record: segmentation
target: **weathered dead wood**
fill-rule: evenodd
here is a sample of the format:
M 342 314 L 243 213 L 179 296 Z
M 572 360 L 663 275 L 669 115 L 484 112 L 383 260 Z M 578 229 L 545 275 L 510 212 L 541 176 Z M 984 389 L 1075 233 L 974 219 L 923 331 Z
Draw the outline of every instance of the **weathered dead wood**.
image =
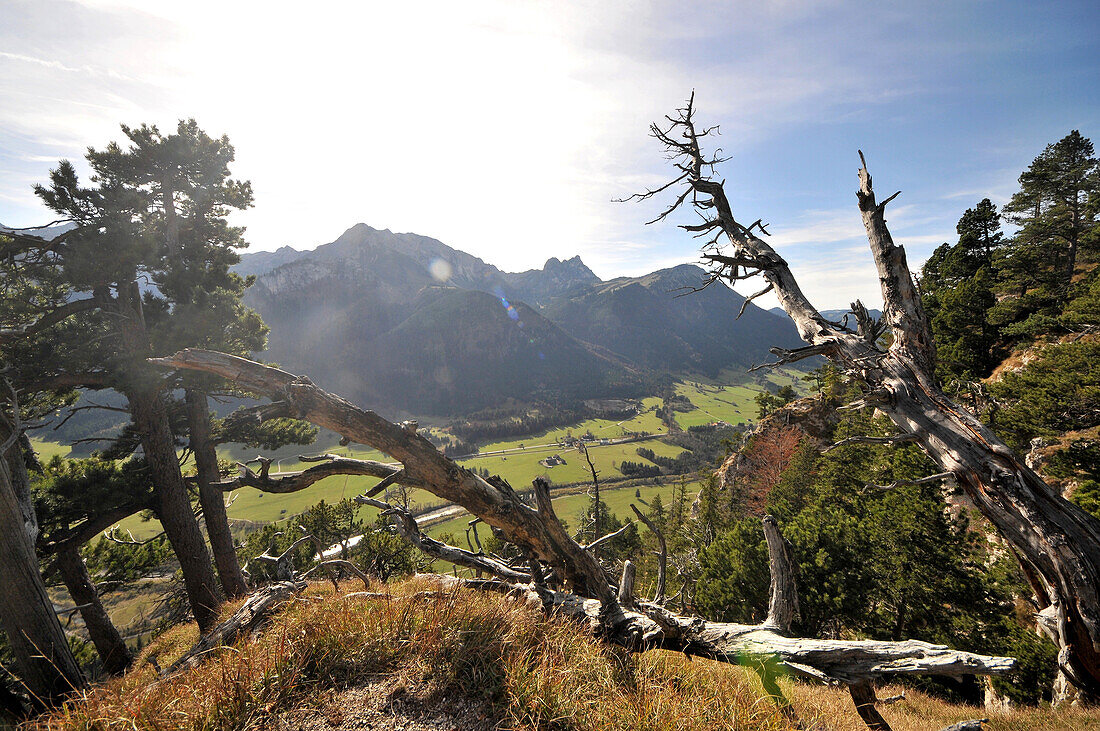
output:
M 880 485 L 872 483 L 866 483 L 863 490 L 868 490 L 889 491 L 900 487 L 911 486 L 915 486 L 948 480 L 953 482 L 955 478 L 953 473 L 947 472 L 943 472 L 921 478 L 913 479 L 902 479 L 896 480 L 886 485 Z
M 891 731 L 891 728 L 876 708 L 878 701 L 873 684 L 869 680 L 849 685 L 849 690 L 858 714 L 871 731 Z
M 305 462 L 319 462 L 321 463 L 300 472 L 277 473 L 272 477 L 268 470 L 269 464 L 263 466 L 258 474 L 245 464 L 238 463 L 240 471 L 237 477 L 216 483 L 224 492 L 247 486 L 269 493 L 283 494 L 300 491 L 327 477 L 341 475 L 380 477 L 382 481 L 371 489 L 371 493 L 376 494 L 398 480 L 403 475 L 399 467 L 371 460 L 352 459 L 329 454 L 311 456 L 299 455 L 298 460 Z
M 981 719 L 967 720 L 951 725 L 940 730 L 941 731 L 982 731 L 982 724 L 988 722 L 988 718 L 983 718 Z
M 589 543 L 582 546 L 585 551 L 593 551 L 600 546 L 624 534 L 634 523 L 628 520 L 622 527 L 610 533 L 604 535 Z
M 769 556 L 769 566 L 771 577 L 769 607 L 764 625 L 781 632 L 789 632 L 792 623 L 799 611 L 798 596 L 794 574 L 794 566 L 787 549 L 787 545 L 780 532 L 774 516 L 766 515 L 762 520 Z
M 231 644 L 241 637 L 253 632 L 275 611 L 306 586 L 303 582 L 281 581 L 267 585 L 248 596 L 242 605 L 230 618 L 219 624 L 210 632 L 203 636 L 200 641 L 168 668 L 160 672 L 161 677 L 168 677 L 184 669 L 194 667 L 201 663 L 204 656 L 219 647 Z
M 885 436 L 880 437 L 860 435 L 848 437 L 832 444 L 826 447 L 822 451 L 826 453 L 834 449 L 855 444 L 887 444 L 906 443 L 918 441 L 916 435 L 910 434 L 901 434 L 903 435 Z
M 638 518 L 657 538 L 659 547 L 658 553 L 657 582 L 653 602 L 662 603 L 665 597 L 668 554 L 666 540 L 662 531 L 656 524 L 642 513 L 635 505 L 631 503 L 630 507 Z
M 437 541 L 421 532 L 412 514 L 406 509 L 367 497 L 361 496 L 354 499 L 358 503 L 375 507 L 381 510 L 381 515 L 393 516 L 393 523 L 403 537 L 427 555 L 461 566 L 500 577 L 508 581 L 525 583 L 531 581 L 530 574 L 519 571 L 481 552 L 475 553 Z
M 370 577 L 350 561 L 339 559 L 327 559 L 321 561 L 315 566 L 306 571 L 301 574 L 296 576 L 297 580 L 303 581 L 308 580 L 313 573 L 322 569 L 329 568 L 339 568 L 344 570 L 360 579 L 363 582 L 365 590 L 370 588 Z M 337 576 L 333 576 L 331 580 L 333 581 L 334 587 L 337 586 Z
M 781 579 L 772 583 L 772 592 L 782 595 L 781 601 L 772 596 L 771 606 L 780 606 L 771 622 L 758 625 L 713 622 L 673 614 L 658 604 L 634 599 L 631 567 L 625 569 L 618 602 L 606 603 L 567 592 L 553 592 L 528 580 L 517 582 L 502 578 L 514 571 L 506 566 L 498 579 L 465 579 L 437 574 L 423 575 L 446 586 L 459 586 L 521 597 L 526 601 L 580 621 L 599 636 L 635 651 L 656 648 L 671 649 L 724 662 L 743 663 L 745 657 L 776 658 L 786 672 L 818 681 L 855 683 L 882 676 L 905 674 L 932 675 L 1000 674 L 1006 672 L 1015 664 L 1013 659 L 977 655 L 913 640 L 900 642 L 821 640 L 787 637 L 780 623 L 789 622 L 797 600 L 782 538 L 773 518 L 768 529 L 770 562 Z M 412 518 L 403 522 L 406 536 L 430 556 L 449 560 L 456 555 L 468 560 L 469 552 L 424 537 Z M 492 574 L 498 563 L 480 560 L 463 564 Z
M 827 680 L 850 683 L 891 675 L 942 675 L 1003 674 L 1013 667 L 1013 659 L 978 655 L 914 640 L 896 642 L 861 640 L 823 640 L 786 637 L 765 626 L 714 622 L 671 614 L 658 605 L 639 601 L 636 609 L 625 609 L 616 603 L 610 612 L 602 611 L 600 602 L 565 592 L 538 592 L 531 585 L 513 584 L 499 580 L 474 580 L 436 574 L 422 575 L 445 586 L 470 588 L 520 596 L 540 603 L 549 611 L 580 621 L 606 640 L 633 650 L 667 649 L 734 664 L 743 663 L 746 657 L 776 657 L 780 668 L 793 675 L 816 681 Z
M 167 358 L 149 359 L 154 363 L 169 367 L 189 369 L 218 375 L 245 389 L 285 402 L 290 413 L 336 432 L 346 439 L 371 446 L 393 457 L 403 465 L 402 483 L 424 488 L 441 498 L 461 505 L 490 525 L 505 531 L 510 541 L 531 551 L 578 591 L 607 603 L 614 603 L 613 593 L 598 562 L 569 536 L 557 519 L 550 504 L 548 484 L 535 484 L 536 510 L 529 507 L 512 490 L 493 485 L 445 457 L 430 441 L 416 433 L 322 390 L 305 378 L 242 358 L 211 351 L 188 349 Z
M 277 579 L 282 582 L 295 582 L 295 569 L 293 565 L 293 554 L 296 549 L 308 543 L 313 543 L 313 536 L 305 535 L 295 541 L 279 555 L 272 554 L 276 539 L 285 534 L 280 531 L 272 535 L 271 543 L 265 553 L 252 558 L 250 562 L 260 563 L 271 567 Z
M 902 247 L 895 245 L 885 222 L 885 206 L 894 196 L 877 203 L 862 153 L 857 200 L 885 299 L 883 320 L 894 334 L 887 350 L 876 341 L 882 323 L 862 322 L 855 333 L 822 317 L 803 293 L 784 259 L 768 244 L 735 219 L 721 181 L 712 178 L 717 160 L 706 158 L 700 148 L 700 134 L 695 129 L 693 99 L 670 120 L 667 130 L 654 124 L 651 129 L 681 172 L 675 180 L 686 187 L 666 214 L 690 199 L 704 222 L 688 230 L 715 232 L 702 257 L 712 263 L 712 272 L 731 282 L 759 275 L 770 285 L 807 346 L 832 359 L 843 371 L 866 386 L 867 396 L 857 406 L 873 405 L 888 415 L 905 438 L 911 438 L 943 472 L 952 472 L 962 490 L 1043 580 L 1047 602 L 1056 609 L 1055 639 L 1061 647 L 1060 668 L 1066 680 L 1076 686 L 1084 701 L 1100 700 L 1100 522 L 1051 489 L 983 423 L 945 396 L 934 378 L 935 350 L 928 323 Z M 637 196 L 649 198 L 672 184 Z
M 634 587 L 636 576 L 636 566 L 629 560 L 625 560 L 618 593 L 618 603 L 624 608 L 629 609 L 635 606 Z

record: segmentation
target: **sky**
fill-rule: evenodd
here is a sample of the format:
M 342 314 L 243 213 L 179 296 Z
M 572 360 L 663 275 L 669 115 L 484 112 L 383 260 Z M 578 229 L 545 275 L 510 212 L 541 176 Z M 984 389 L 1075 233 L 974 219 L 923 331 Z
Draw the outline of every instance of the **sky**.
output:
M 691 216 L 647 226 L 661 204 L 615 201 L 675 176 L 648 128 L 695 92 L 698 120 L 720 126 L 724 185 L 738 220 L 769 222 L 770 243 L 786 258 L 810 299 L 823 309 L 881 300 L 856 204 L 858 149 L 864 150 L 880 198 L 901 189 L 886 218 L 916 266 L 941 242 L 954 241 L 957 218 L 985 196 L 1000 204 L 1015 192 L 1017 176 L 1040 151 L 1075 128 L 1091 138 L 1100 134 L 1100 2 L 969 1 L 845 2 L 794 0 L 703 2 L 524 1 L 246 2 L 235 0 L 0 0 L 0 222 L 8 226 L 37 226 L 52 218 L 31 193 L 61 158 L 81 162 L 84 151 L 121 138 L 119 124 L 154 123 L 169 132 L 179 119 L 194 117 L 209 134 L 228 134 L 238 153 L 232 173 L 253 183 L 256 205 L 232 218 L 246 229 L 252 250 L 307 249 L 333 240 L 354 223 L 431 236 L 511 272 L 542 266 L 546 258 L 579 256 L 604 279 L 698 260 L 698 241 L 675 226 Z

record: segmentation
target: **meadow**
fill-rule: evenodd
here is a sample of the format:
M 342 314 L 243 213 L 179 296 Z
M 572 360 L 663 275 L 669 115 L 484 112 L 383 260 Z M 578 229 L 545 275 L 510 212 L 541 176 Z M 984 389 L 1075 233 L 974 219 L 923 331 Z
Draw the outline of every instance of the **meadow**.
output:
M 503 478 L 519 490 L 527 487 L 535 477 L 544 476 L 556 485 L 590 481 L 589 468 L 581 452 L 561 445 L 564 439 L 590 433 L 598 439 L 618 439 L 633 433 L 663 434 L 666 429 L 657 414 L 662 399 L 654 396 L 642 399 L 639 413 L 626 420 L 592 419 L 535 434 L 483 444 L 478 454 L 458 461 L 466 467 L 484 469 Z M 716 378 L 694 377 L 675 383 L 676 393 L 691 400 L 693 410 L 675 413 L 680 429 L 722 420 L 733 425 L 749 423 L 756 415 L 755 397 L 767 384 L 803 386 L 796 371 L 772 371 L 749 382 L 743 373 L 720 373 Z M 375 478 L 356 476 L 331 477 L 297 493 L 271 494 L 248 488 L 230 493 L 228 513 L 232 520 L 265 523 L 290 518 L 322 500 L 333 503 L 362 493 L 378 482 Z M 338 435 L 323 429 L 313 445 L 289 445 L 263 454 L 272 459 L 271 473 L 292 472 L 308 468 L 298 456 L 330 453 L 353 458 L 389 461 L 383 453 L 357 445 L 340 446 Z M 601 480 L 614 480 L 624 477 L 617 467 L 624 461 L 645 462 L 636 452 L 639 447 L 651 449 L 659 456 L 674 457 L 684 450 L 655 438 L 639 442 L 589 446 L 589 453 Z M 160 531 L 158 522 L 134 515 L 119 525 L 137 538 L 147 538 Z M 236 462 L 256 458 L 260 450 L 239 445 L 223 445 L 219 450 L 220 459 Z M 42 461 L 69 454 L 71 448 L 36 437 L 31 440 Z M 416 490 L 410 495 L 417 506 L 427 509 L 444 504 L 428 492 Z M 625 493 L 622 505 L 612 508 L 621 518 L 630 514 Z M 548 468 L 539 463 L 556 454 L 566 461 Z M 360 517 L 371 521 L 377 511 L 366 506 L 360 510 Z M 570 519 L 576 511 L 565 511 L 560 516 Z M 616 492 L 609 486 L 606 494 L 610 501 Z M 426 427 L 439 434 L 439 427 Z
M 276 521 L 292 517 L 322 500 L 332 503 L 361 494 L 379 481 L 375 478 L 359 476 L 334 476 L 318 482 L 306 489 L 295 493 L 273 494 L 245 487 L 230 494 L 227 512 L 231 519 L 262 523 Z M 464 467 L 488 469 L 490 473 L 499 475 L 518 489 L 525 489 L 536 476 L 545 476 L 555 485 L 591 480 L 589 469 L 582 453 L 575 449 L 525 450 L 502 455 L 478 456 L 459 461 Z M 623 461 L 645 461 L 635 453 L 639 446 L 644 446 L 663 456 L 675 457 L 682 449 L 654 439 L 641 442 L 589 446 L 589 453 L 601 479 L 623 477 L 617 466 Z M 159 522 L 139 516 L 133 516 L 118 524 L 123 531 L 129 531 L 137 538 L 147 538 L 159 532 Z M 351 457 L 385 460 L 379 452 L 330 445 L 328 449 L 315 449 L 311 446 L 311 453 L 329 452 Z M 425 509 L 444 505 L 443 501 L 424 490 L 413 490 L 410 497 L 415 505 Z M 309 467 L 294 457 L 288 457 L 272 464 L 272 471 L 295 471 Z M 538 462 L 556 453 L 566 459 L 566 464 L 547 468 Z M 358 511 L 361 518 L 371 521 L 377 513 L 376 509 L 364 506 Z

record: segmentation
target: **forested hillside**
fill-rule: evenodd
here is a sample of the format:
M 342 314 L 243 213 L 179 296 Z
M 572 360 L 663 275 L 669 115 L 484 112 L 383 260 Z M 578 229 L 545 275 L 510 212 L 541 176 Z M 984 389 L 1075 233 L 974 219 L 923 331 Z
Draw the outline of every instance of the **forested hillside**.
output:
M 959 241 L 939 246 L 921 269 L 921 289 L 937 343 L 937 373 L 1014 448 L 1029 454 L 1029 462 L 1070 497 L 1096 514 L 1100 473 L 1100 365 L 1100 226 L 1100 173 L 1091 141 L 1075 131 L 1047 147 L 1020 176 L 1020 189 L 1000 210 L 987 198 L 965 211 L 958 224 Z

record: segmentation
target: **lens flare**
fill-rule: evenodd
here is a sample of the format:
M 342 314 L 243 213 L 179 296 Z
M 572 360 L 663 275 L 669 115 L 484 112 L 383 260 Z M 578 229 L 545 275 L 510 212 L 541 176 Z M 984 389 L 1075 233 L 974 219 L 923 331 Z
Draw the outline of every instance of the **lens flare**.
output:
M 440 283 L 449 281 L 453 273 L 453 268 L 449 262 L 440 258 L 433 258 L 429 265 L 429 271 L 432 277 Z

